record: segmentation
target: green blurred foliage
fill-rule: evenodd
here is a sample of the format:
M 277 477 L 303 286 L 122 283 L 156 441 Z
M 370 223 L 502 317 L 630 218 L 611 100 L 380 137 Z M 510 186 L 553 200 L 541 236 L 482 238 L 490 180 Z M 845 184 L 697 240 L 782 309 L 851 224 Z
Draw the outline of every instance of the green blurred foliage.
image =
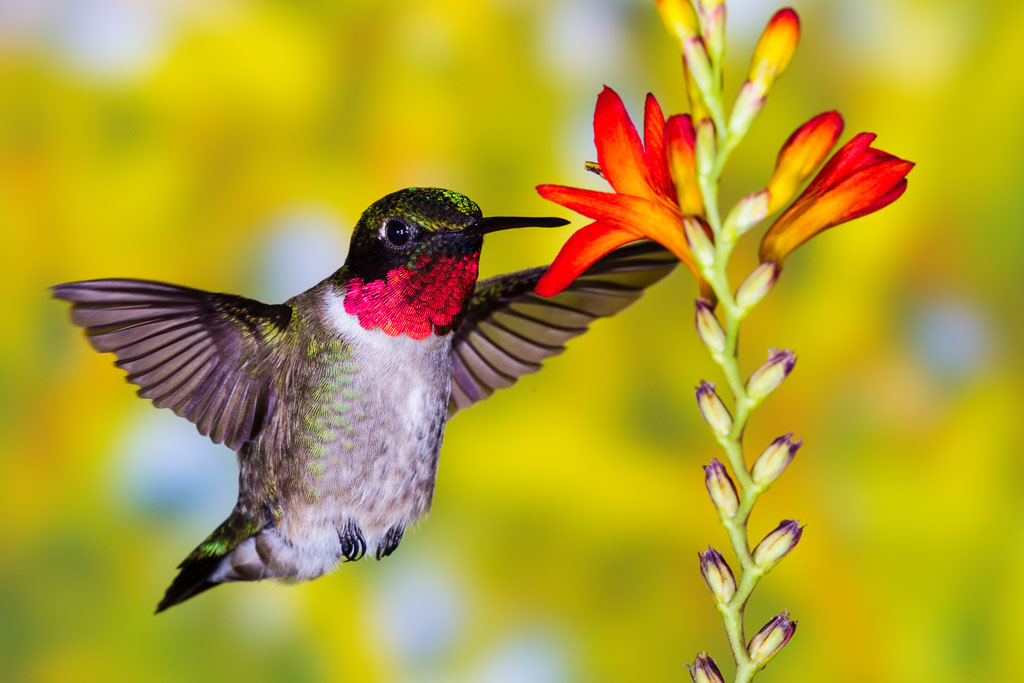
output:
M 60 281 L 107 276 L 144 277 L 280 300 L 331 272 L 343 260 L 349 227 L 365 205 L 399 186 L 436 184 L 468 193 L 489 213 L 563 213 L 532 192 L 536 183 L 600 184 L 581 167 L 593 155 L 589 114 L 603 82 L 617 88 L 636 115 L 650 89 L 671 113 L 685 107 L 676 49 L 647 1 L 520 0 L 409 2 L 82 0 L 70 3 L 18 0 L 0 5 L 0 274 L 7 328 L 0 340 L 0 661 L 8 681 L 137 680 L 596 681 L 687 680 L 683 665 L 702 649 L 727 662 L 725 637 L 697 569 L 697 549 L 728 546 L 703 489 L 700 466 L 717 452 L 692 403 L 697 379 L 716 379 L 691 328 L 694 283 L 681 271 L 619 317 L 601 323 L 542 371 L 453 420 L 444 446 L 433 513 L 387 562 L 360 561 L 312 584 L 224 586 L 156 618 L 150 614 L 179 560 L 232 509 L 235 483 L 231 452 L 208 444 L 191 426 L 138 400 L 107 357 L 94 354 L 44 288 Z M 797 371 L 755 417 L 746 437 L 751 454 L 786 430 L 806 439 L 795 463 L 754 512 L 752 532 L 765 533 L 784 517 L 808 523 L 801 546 L 763 583 L 748 608 L 751 629 L 788 606 L 802 627 L 762 680 L 907 681 L 1011 680 L 1019 669 L 1015 632 L 1024 603 L 1024 469 L 1020 455 L 1022 238 L 1019 214 L 1024 86 L 1018 36 L 1024 9 L 1009 0 L 797 0 L 805 31 L 798 54 L 727 172 L 726 200 L 763 186 L 784 137 L 810 116 L 833 107 L 845 114 L 848 134 L 875 130 L 881 148 L 917 162 L 906 196 L 887 210 L 821 236 L 791 258 L 776 290 L 746 326 L 741 359 L 752 369 L 770 345 L 798 350 Z M 568 231 L 534 231 L 488 237 L 484 275 L 550 260 Z M 728 92 L 733 92 L 773 1 L 730 1 Z M 739 248 L 735 278 L 753 266 L 754 238 Z

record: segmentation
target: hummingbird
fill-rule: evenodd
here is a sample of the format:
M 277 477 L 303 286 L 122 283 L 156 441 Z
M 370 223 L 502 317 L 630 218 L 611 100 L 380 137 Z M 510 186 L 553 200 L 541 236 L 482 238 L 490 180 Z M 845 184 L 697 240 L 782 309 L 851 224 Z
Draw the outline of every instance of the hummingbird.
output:
M 556 227 L 569 223 L 561 218 L 484 216 L 477 204 L 461 193 L 437 188 L 406 188 L 374 202 L 356 222 L 345 264 L 318 284 L 280 304 L 266 304 L 245 297 L 144 280 L 99 279 L 52 286 L 53 297 L 71 302 L 71 318 L 98 352 L 112 352 L 140 396 L 193 422 L 203 435 L 238 452 L 239 498 L 229 517 L 186 557 L 155 611 L 159 612 L 222 583 L 272 578 L 294 582 L 314 579 L 369 553 L 379 560 L 396 550 L 404 531 L 430 510 L 444 430 L 451 416 L 540 368 L 541 361 L 562 351 L 567 340 L 583 333 L 594 319 L 614 314 L 635 301 L 646 287 L 667 275 L 679 261 L 660 245 L 646 240 L 621 247 L 594 264 L 560 294 L 544 299 L 533 292 L 544 266 L 477 281 L 484 236 L 494 231 L 524 227 Z

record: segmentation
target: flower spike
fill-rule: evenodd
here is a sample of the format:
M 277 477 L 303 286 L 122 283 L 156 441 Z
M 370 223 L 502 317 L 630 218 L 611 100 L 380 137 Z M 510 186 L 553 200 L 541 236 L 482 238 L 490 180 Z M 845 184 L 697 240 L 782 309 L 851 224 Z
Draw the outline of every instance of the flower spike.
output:
M 776 220 L 763 237 L 760 249 L 761 260 L 781 263 L 789 253 L 812 237 L 829 228 L 881 209 L 899 198 L 907 187 L 906 176 L 915 164 L 869 146 L 876 136 L 870 133 L 861 133 L 837 151 L 795 202 Z

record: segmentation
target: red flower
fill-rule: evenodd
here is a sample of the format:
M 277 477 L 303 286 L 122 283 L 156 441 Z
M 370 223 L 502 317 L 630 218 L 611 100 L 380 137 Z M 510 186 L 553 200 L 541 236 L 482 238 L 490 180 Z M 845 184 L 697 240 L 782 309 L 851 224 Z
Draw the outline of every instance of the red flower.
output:
M 876 136 L 871 133 L 860 133 L 834 154 L 806 189 L 773 224 L 762 239 L 760 250 L 761 260 L 781 263 L 789 253 L 815 235 L 831 227 L 881 209 L 894 201 L 903 194 L 907 186 L 906 176 L 915 164 L 869 146 Z
M 589 266 L 611 250 L 630 242 L 648 238 L 657 241 L 670 250 L 700 279 L 697 267 L 683 235 L 683 213 L 677 201 L 677 184 L 684 186 L 681 190 L 689 206 L 693 206 L 693 193 L 696 189 L 696 174 L 693 168 L 693 129 L 688 117 L 672 117 L 667 126 L 661 109 L 653 95 L 648 95 L 645 107 L 643 144 L 618 95 L 607 86 L 598 97 L 594 120 L 595 145 L 601 170 L 615 192 L 601 192 L 555 185 L 541 185 L 536 189 L 544 197 L 595 220 L 572 235 L 536 286 L 537 293 L 547 297 L 557 294 Z M 671 171 L 668 156 L 674 158 Z

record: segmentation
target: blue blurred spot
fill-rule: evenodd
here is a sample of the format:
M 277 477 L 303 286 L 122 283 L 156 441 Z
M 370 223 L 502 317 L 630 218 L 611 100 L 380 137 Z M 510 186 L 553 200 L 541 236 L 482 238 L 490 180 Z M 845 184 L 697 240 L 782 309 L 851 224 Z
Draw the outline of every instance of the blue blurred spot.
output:
M 570 680 L 564 647 L 559 647 L 559 639 L 553 634 L 528 633 L 516 636 L 502 644 L 500 648 L 486 661 L 480 671 L 473 679 L 482 683 L 518 683 L 526 680 L 532 683 L 558 683 L 562 681 Z
M 258 297 L 265 301 L 274 302 L 282 301 L 313 286 L 331 274 L 342 265 L 347 253 L 348 232 L 342 229 L 337 218 L 329 210 L 311 206 L 296 206 L 286 210 L 272 220 L 270 232 L 257 258 L 259 266 L 255 273 L 260 279 L 257 289 Z
M 934 374 L 947 381 L 961 381 L 974 376 L 987 364 L 992 345 L 991 333 L 987 323 L 976 308 L 963 301 L 944 299 L 924 302 L 911 316 L 911 331 L 912 341 L 919 355 L 926 363 Z
M 122 79 L 140 76 L 149 70 L 162 55 L 166 47 L 168 22 L 159 12 L 156 4 L 123 0 L 73 0 L 68 2 L 53 4 L 53 16 L 47 18 L 54 22 L 53 48 L 76 70 L 88 76 L 109 79 Z
M 125 506 L 145 515 L 176 519 L 188 524 L 204 521 L 213 524 L 220 522 L 230 510 L 237 498 L 238 473 L 235 453 L 226 447 L 216 445 L 198 433 L 195 426 L 167 410 L 158 410 L 148 407 L 138 412 L 138 418 L 128 422 L 116 448 L 112 487 Z
M 600 81 L 613 78 L 613 74 L 619 71 L 626 51 L 623 25 L 622 8 L 619 4 L 600 0 L 571 0 L 567 2 L 551 3 L 543 29 L 538 50 L 544 63 L 567 77 L 585 81 Z
M 411 562 L 406 554 L 404 562 L 383 563 L 374 573 L 375 581 L 369 603 L 373 621 L 379 639 L 386 649 L 393 652 L 413 670 L 421 670 L 440 663 L 450 653 L 461 634 L 465 599 L 454 576 L 437 565 L 431 566 L 429 558 L 421 557 Z

